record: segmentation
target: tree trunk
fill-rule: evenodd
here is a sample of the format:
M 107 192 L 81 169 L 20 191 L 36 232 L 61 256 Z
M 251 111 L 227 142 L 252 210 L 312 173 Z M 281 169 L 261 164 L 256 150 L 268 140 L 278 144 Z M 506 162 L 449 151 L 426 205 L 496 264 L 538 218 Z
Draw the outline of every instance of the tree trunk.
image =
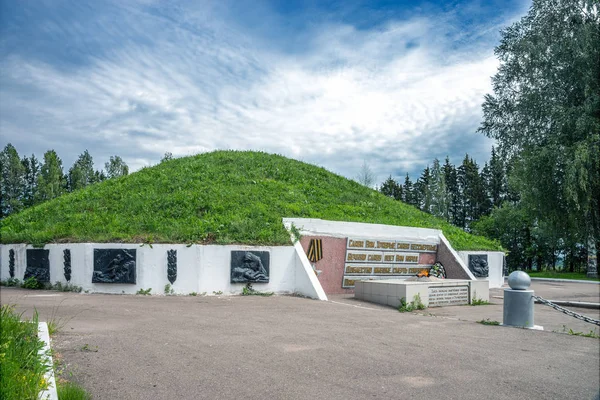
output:
M 591 234 L 588 235 L 587 246 L 588 257 L 587 270 L 587 278 L 598 278 L 597 261 L 596 245 L 594 236 Z

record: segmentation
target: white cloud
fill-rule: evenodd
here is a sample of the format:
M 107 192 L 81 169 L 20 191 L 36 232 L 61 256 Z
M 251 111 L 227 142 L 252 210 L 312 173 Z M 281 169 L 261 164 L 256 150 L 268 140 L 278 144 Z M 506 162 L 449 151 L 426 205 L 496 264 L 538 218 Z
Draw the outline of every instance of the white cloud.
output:
M 125 24 L 137 33 L 165 29 L 150 45 L 135 44 L 124 34 L 111 31 L 110 35 L 121 35 L 122 47 L 107 52 L 74 69 L 64 69 L 20 56 L 5 57 L 0 66 L 4 72 L 0 82 L 0 120 L 3 137 L 21 149 L 27 146 L 40 154 L 51 147 L 65 158 L 66 167 L 87 147 L 96 158 L 97 166 L 111 155 L 119 153 L 134 170 L 158 160 L 166 150 L 177 156 L 218 149 L 255 149 L 279 153 L 318 164 L 350 177 L 355 176 L 365 159 L 381 180 L 390 173 L 420 169 L 437 156 L 469 153 L 476 156 L 484 154 L 491 142 L 473 132 L 479 122 L 482 96 L 491 90 L 490 79 L 497 66 L 490 47 L 481 52 L 474 47 L 453 49 L 452 39 L 444 38 L 444 23 L 423 18 L 397 22 L 374 31 L 359 31 L 349 26 L 326 26 L 316 32 L 306 52 L 294 54 L 277 53 L 220 23 L 211 24 L 205 16 L 201 25 L 166 25 L 159 19 L 130 12 Z M 456 149 L 455 131 L 472 138 L 468 148 Z M 23 137 L 24 132 L 37 144 L 37 149 Z

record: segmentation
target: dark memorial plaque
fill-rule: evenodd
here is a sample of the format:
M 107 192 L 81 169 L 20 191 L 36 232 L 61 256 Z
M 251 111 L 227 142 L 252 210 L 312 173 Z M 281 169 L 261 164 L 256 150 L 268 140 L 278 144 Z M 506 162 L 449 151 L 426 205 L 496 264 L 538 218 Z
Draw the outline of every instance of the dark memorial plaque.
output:
M 167 253 L 167 278 L 172 285 L 175 281 L 177 277 L 177 250 L 168 250 Z
M 475 277 L 488 277 L 489 275 L 488 257 L 486 254 L 478 255 L 470 254 L 468 258 L 469 262 L 469 268 Z
M 231 251 L 231 283 L 269 283 L 269 273 L 270 253 L 267 251 Z
M 63 250 L 64 268 L 64 275 L 67 282 L 70 282 L 71 278 L 71 254 L 70 249 L 65 249 Z
M 9 252 L 9 273 L 11 278 L 14 278 L 15 274 L 15 254 L 14 249 L 10 249 Z
M 94 249 L 94 270 L 92 279 L 92 283 L 119 283 L 136 284 L 136 249 Z
M 26 270 L 24 276 L 24 280 L 33 277 L 39 282 L 50 282 L 49 250 L 43 249 L 26 249 Z

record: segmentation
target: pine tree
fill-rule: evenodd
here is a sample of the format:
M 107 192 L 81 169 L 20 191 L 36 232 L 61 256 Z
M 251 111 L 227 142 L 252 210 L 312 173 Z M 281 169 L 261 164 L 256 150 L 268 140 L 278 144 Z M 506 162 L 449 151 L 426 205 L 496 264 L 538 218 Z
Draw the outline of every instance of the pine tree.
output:
M 398 182 L 393 179 L 390 175 L 382 184 L 379 190 L 381 193 L 396 200 L 403 200 L 402 186 L 398 184 Z
M 17 151 L 13 145 L 8 143 L 0 154 L 0 217 L 4 217 L 21 211 L 24 207 L 24 200 L 23 195 L 26 187 L 25 178 L 25 170 Z
M 402 200 L 406 203 L 412 205 L 416 205 L 414 201 L 413 193 L 414 189 L 413 188 L 413 184 L 410 179 L 410 178 L 407 172 L 405 179 L 402 189 L 402 193 L 403 197 Z
M 413 199 L 417 207 L 424 212 L 431 213 L 432 194 L 431 193 L 429 183 L 431 178 L 430 169 L 428 165 L 423 171 L 421 175 L 417 181 L 414 186 L 413 195 Z
M 459 192 L 457 172 L 455 166 L 451 164 L 447 156 L 443 168 L 444 178 L 446 185 L 447 194 L 449 203 L 448 208 L 448 215 L 446 220 L 457 226 L 461 226 L 458 218 L 461 213 L 462 205 L 462 197 Z

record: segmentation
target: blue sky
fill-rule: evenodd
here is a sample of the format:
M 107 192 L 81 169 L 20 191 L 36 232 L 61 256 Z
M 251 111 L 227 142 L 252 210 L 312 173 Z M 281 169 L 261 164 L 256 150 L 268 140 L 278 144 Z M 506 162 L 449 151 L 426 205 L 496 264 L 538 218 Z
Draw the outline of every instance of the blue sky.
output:
M 350 178 L 355 177 L 366 160 L 381 183 L 389 174 L 400 178 L 408 171 L 414 178 L 435 157 L 459 163 L 467 152 L 481 164 L 488 159 L 492 141 L 477 133 L 484 94 L 491 91 L 490 78 L 499 66 L 492 52 L 499 39 L 499 31 L 525 14 L 531 1 L 379 1 L 151 1 L 24 1 L 0 0 L 0 144 L 13 143 L 21 155 L 34 153 L 40 158 L 47 149 L 56 149 L 67 170 L 81 152 L 88 148 L 98 168 L 112 155 L 120 155 L 134 170 L 157 163 L 166 151 L 182 156 L 218 149 L 251 149 L 277 153 L 319 165 Z

